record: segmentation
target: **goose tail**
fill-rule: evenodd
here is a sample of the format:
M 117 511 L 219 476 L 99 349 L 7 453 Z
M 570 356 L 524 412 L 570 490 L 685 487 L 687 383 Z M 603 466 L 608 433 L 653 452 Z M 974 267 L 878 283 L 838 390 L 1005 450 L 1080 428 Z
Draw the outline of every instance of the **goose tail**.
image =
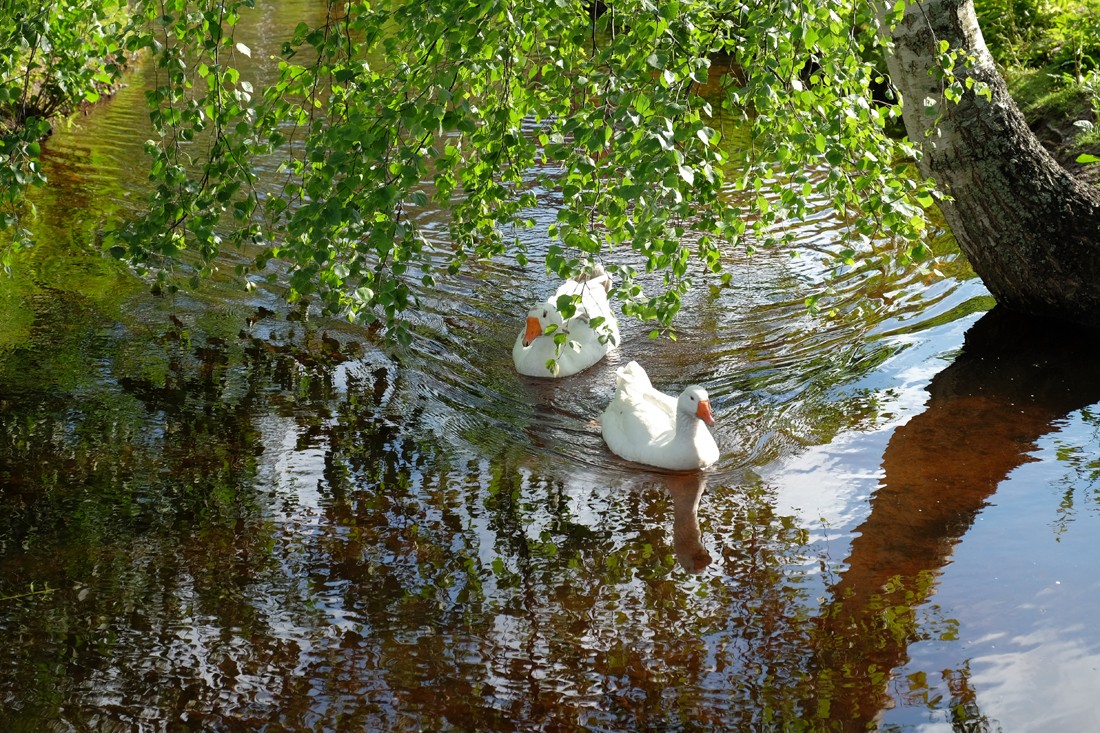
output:
M 637 393 L 653 388 L 648 375 L 638 362 L 632 360 L 626 365 L 618 368 L 616 372 L 616 383 L 617 391 L 621 393 Z
M 605 293 L 609 293 L 612 286 L 612 279 L 610 275 L 600 263 L 588 262 L 581 272 L 573 278 L 575 282 L 586 285 L 598 285 L 603 287 Z

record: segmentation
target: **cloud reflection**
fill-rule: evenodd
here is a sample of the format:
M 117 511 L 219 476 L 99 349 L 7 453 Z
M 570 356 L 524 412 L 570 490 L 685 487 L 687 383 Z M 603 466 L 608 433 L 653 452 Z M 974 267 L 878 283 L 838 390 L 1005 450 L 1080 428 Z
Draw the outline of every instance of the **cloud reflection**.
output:
M 870 499 L 868 516 L 855 530 L 846 569 L 831 589 L 814 644 L 818 667 L 823 672 L 845 669 L 845 694 L 836 696 L 824 687 L 820 694 L 833 704 L 834 714 L 871 723 L 887 703 L 889 672 L 908 662 L 909 646 L 920 638 L 923 624 L 918 609 L 935 594 L 938 578 L 975 520 L 1010 472 L 1033 459 L 1038 439 L 1056 430 L 1069 413 L 1100 401 L 1100 346 L 1092 333 L 995 309 L 978 320 L 967 333 L 964 347 L 952 364 L 933 377 L 925 410 L 895 430 L 882 457 L 882 481 Z

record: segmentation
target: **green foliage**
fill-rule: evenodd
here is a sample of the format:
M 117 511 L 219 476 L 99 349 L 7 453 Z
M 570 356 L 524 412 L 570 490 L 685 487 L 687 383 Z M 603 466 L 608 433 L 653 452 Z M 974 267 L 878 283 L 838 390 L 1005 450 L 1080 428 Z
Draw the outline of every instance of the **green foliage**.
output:
M 1067 73 L 1071 73 L 1079 83 L 1087 71 L 1094 70 L 1100 65 L 1100 9 L 1093 3 L 1065 3 L 1063 11 L 1055 15 L 1053 22 L 1051 61 Z
M 1077 79 L 1079 89 L 1086 94 L 1094 117 L 1100 120 L 1100 69 L 1095 68 Z
M 146 93 L 152 123 L 161 136 L 145 144 L 151 160 L 150 179 L 153 185 L 146 217 L 129 223 L 119 240 L 131 246 L 116 245 L 112 251 L 118 256 L 128 256 L 140 270 L 152 263 L 170 263 L 188 248 L 198 257 L 190 278 L 194 285 L 214 271 L 222 240 L 218 227 L 232 207 L 236 219 L 247 223 L 257 202 L 251 156 L 262 153 L 268 145 L 256 136 L 263 130 L 256 122 L 252 86 L 233 65 L 235 54 L 251 55 L 246 45 L 235 43 L 233 34 L 243 7 L 253 7 L 253 1 L 222 3 L 210 2 L 195 6 L 185 0 L 140 4 L 127 31 L 129 51 L 151 53 L 153 83 Z M 257 231 L 248 223 L 229 238 L 238 244 Z
M 986 82 L 978 81 L 968 72 L 976 63 L 976 58 L 966 50 L 959 48 L 952 48 L 949 42 L 942 40 L 938 42 L 937 57 L 938 64 L 931 70 L 940 83 L 941 92 L 937 97 L 929 96 L 921 100 L 912 100 L 911 103 L 922 103 L 928 112 L 937 112 L 933 122 L 925 132 L 926 137 L 935 134 L 935 130 L 943 116 L 947 114 L 947 106 L 960 103 L 966 94 L 971 92 L 989 102 L 992 98 L 992 91 Z M 922 203 L 927 207 L 932 203 L 930 199 Z M 917 242 L 915 247 L 922 247 L 923 243 Z
M 974 5 L 981 24 L 983 35 L 994 57 L 1003 63 L 1022 64 L 1034 53 L 1034 49 L 1053 24 L 1048 11 L 1049 4 L 1038 0 L 975 0 Z
M 1100 136 L 1095 123 L 1100 116 L 1100 7 L 1093 2 L 1062 0 L 1040 3 L 1030 0 L 976 0 L 976 6 L 985 36 L 996 59 L 1007 66 L 1005 75 L 1013 95 L 1033 127 L 1063 127 L 1075 124 L 1071 150 L 1094 152 Z M 1091 154 L 1077 157 L 1077 163 L 1093 163 Z
M 251 52 L 234 34 L 253 0 L 145 0 L 134 5 L 132 24 L 117 31 L 128 52 L 145 54 L 155 77 L 147 98 L 157 135 L 148 145 L 152 190 L 144 217 L 122 224 L 108 236 L 112 253 L 174 288 L 181 272 L 194 286 L 215 272 L 227 247 L 246 255 L 236 271 L 248 283 L 264 277 L 286 284 L 288 300 L 310 299 L 331 313 L 367 322 L 382 321 L 403 342 L 411 337 L 400 314 L 466 262 L 503 255 L 528 260 L 515 231 L 533 225 L 526 213 L 541 198 L 561 200 L 544 265 L 562 277 L 623 247 L 640 254 L 645 270 L 665 273 L 660 293 L 644 293 L 633 266 L 615 268 L 624 313 L 668 327 L 694 274 L 723 275 L 723 251 L 733 246 L 756 248 L 785 243 L 783 220 L 806 216 L 811 201 L 829 200 L 849 223 L 850 249 L 882 236 L 921 237 L 927 189 L 904 165 L 915 151 L 886 134 L 899 109 L 872 101 L 871 88 L 883 84 L 882 71 L 869 62 L 879 47 L 878 19 L 871 5 L 834 0 L 810 4 L 742 4 L 716 0 L 615 0 L 597 20 L 581 0 L 427 0 L 423 2 L 329 3 L 325 23 L 298 26 L 283 46 L 274 81 L 263 84 L 243 77 L 236 62 Z M 731 150 L 718 123 L 719 106 L 748 129 L 748 150 Z M 449 212 L 449 241 L 430 237 L 418 215 L 426 206 Z M 284 176 L 277 188 L 259 184 L 258 166 L 276 167 Z M 734 203 L 756 201 L 751 211 Z
M 1100 6 L 1087 0 L 975 0 L 975 5 L 985 37 L 994 56 L 1002 63 L 1036 68 L 1052 67 L 1081 81 L 1086 73 L 1100 64 Z
M 52 119 L 70 112 L 83 102 L 97 102 L 101 90 L 114 84 L 123 69 L 119 43 L 121 29 L 115 22 L 125 4 L 117 0 L 14 0 L 5 4 L 0 19 L 0 231 L 9 230 L 15 235 L 0 253 L 0 262 L 6 270 L 10 268 L 14 251 L 27 241 L 27 234 L 20 222 L 29 209 L 23 198 L 26 186 L 46 183 L 39 166 L 40 139 L 49 133 Z

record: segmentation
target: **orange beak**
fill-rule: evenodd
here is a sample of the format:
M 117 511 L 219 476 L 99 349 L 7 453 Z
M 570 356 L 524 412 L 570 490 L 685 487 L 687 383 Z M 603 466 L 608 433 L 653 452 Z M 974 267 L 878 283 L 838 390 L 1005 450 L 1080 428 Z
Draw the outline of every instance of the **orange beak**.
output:
M 696 416 L 709 426 L 714 426 L 715 422 L 712 416 L 709 400 L 701 400 L 697 408 Z
M 538 318 L 532 317 L 528 317 L 526 321 L 526 332 L 522 343 L 524 347 L 529 347 L 535 339 L 542 335 L 542 330 Z

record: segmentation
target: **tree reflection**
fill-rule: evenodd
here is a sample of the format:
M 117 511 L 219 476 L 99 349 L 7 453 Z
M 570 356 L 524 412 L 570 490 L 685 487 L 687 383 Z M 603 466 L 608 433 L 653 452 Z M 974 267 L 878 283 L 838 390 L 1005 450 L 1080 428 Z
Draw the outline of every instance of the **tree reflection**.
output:
M 24 392 L 0 403 L 0 563 L 2 596 L 46 580 L 57 593 L 0 606 L 0 631 L 15 641 L 0 656 L 0 725 L 60 718 L 78 728 L 108 728 L 147 714 L 217 730 L 306 729 L 339 717 L 350 729 L 619 730 L 804 730 L 861 728 L 874 721 L 886 696 L 889 673 L 905 661 L 908 644 L 929 630 L 924 605 L 953 547 L 995 488 L 1061 415 L 1100 399 L 1093 382 L 1098 350 L 1040 324 L 1028 330 L 993 313 L 975 324 L 957 361 L 933 380 L 927 410 L 897 431 L 883 457 L 885 477 L 844 572 L 818 614 L 821 582 L 806 534 L 795 518 L 778 515 L 766 485 L 716 480 L 713 474 L 603 473 L 593 460 L 579 476 L 561 471 L 561 450 L 533 454 L 530 434 L 482 436 L 476 451 L 453 447 L 428 398 L 439 384 L 383 355 L 341 363 L 341 354 L 249 335 L 215 337 L 183 324 L 108 339 L 97 326 L 49 344 L 48 353 L 86 380 L 65 392 L 48 380 L 32 390 L 38 350 L 12 351 L 0 363 L 0 383 L 22 383 Z M 568 446 L 599 436 L 555 415 L 553 406 L 532 418 L 548 443 Z M 966 668 L 944 673 L 962 727 L 982 720 Z M 911 677 L 905 703 L 922 706 L 929 682 Z M 488 433 L 505 420 L 461 421 L 462 431 Z
M 926 410 L 895 431 L 883 455 L 884 479 L 870 501 L 870 515 L 857 529 L 845 571 L 831 589 L 831 600 L 823 610 L 813 647 L 819 677 L 818 704 L 830 708 L 830 717 L 859 727 L 872 722 L 886 701 L 888 674 L 907 660 L 907 646 L 917 638 L 916 609 L 933 595 L 936 577 L 948 562 L 953 550 L 1004 478 L 1014 469 L 1029 460 L 1039 438 L 1056 429 L 1056 420 L 1100 400 L 1100 344 L 1094 335 L 1043 320 L 1028 319 L 996 309 L 981 317 L 967 333 L 959 356 L 930 382 Z M 967 691 L 962 705 L 973 704 L 973 690 L 955 680 L 951 688 Z M 842 694 L 835 691 L 836 684 L 849 689 Z

